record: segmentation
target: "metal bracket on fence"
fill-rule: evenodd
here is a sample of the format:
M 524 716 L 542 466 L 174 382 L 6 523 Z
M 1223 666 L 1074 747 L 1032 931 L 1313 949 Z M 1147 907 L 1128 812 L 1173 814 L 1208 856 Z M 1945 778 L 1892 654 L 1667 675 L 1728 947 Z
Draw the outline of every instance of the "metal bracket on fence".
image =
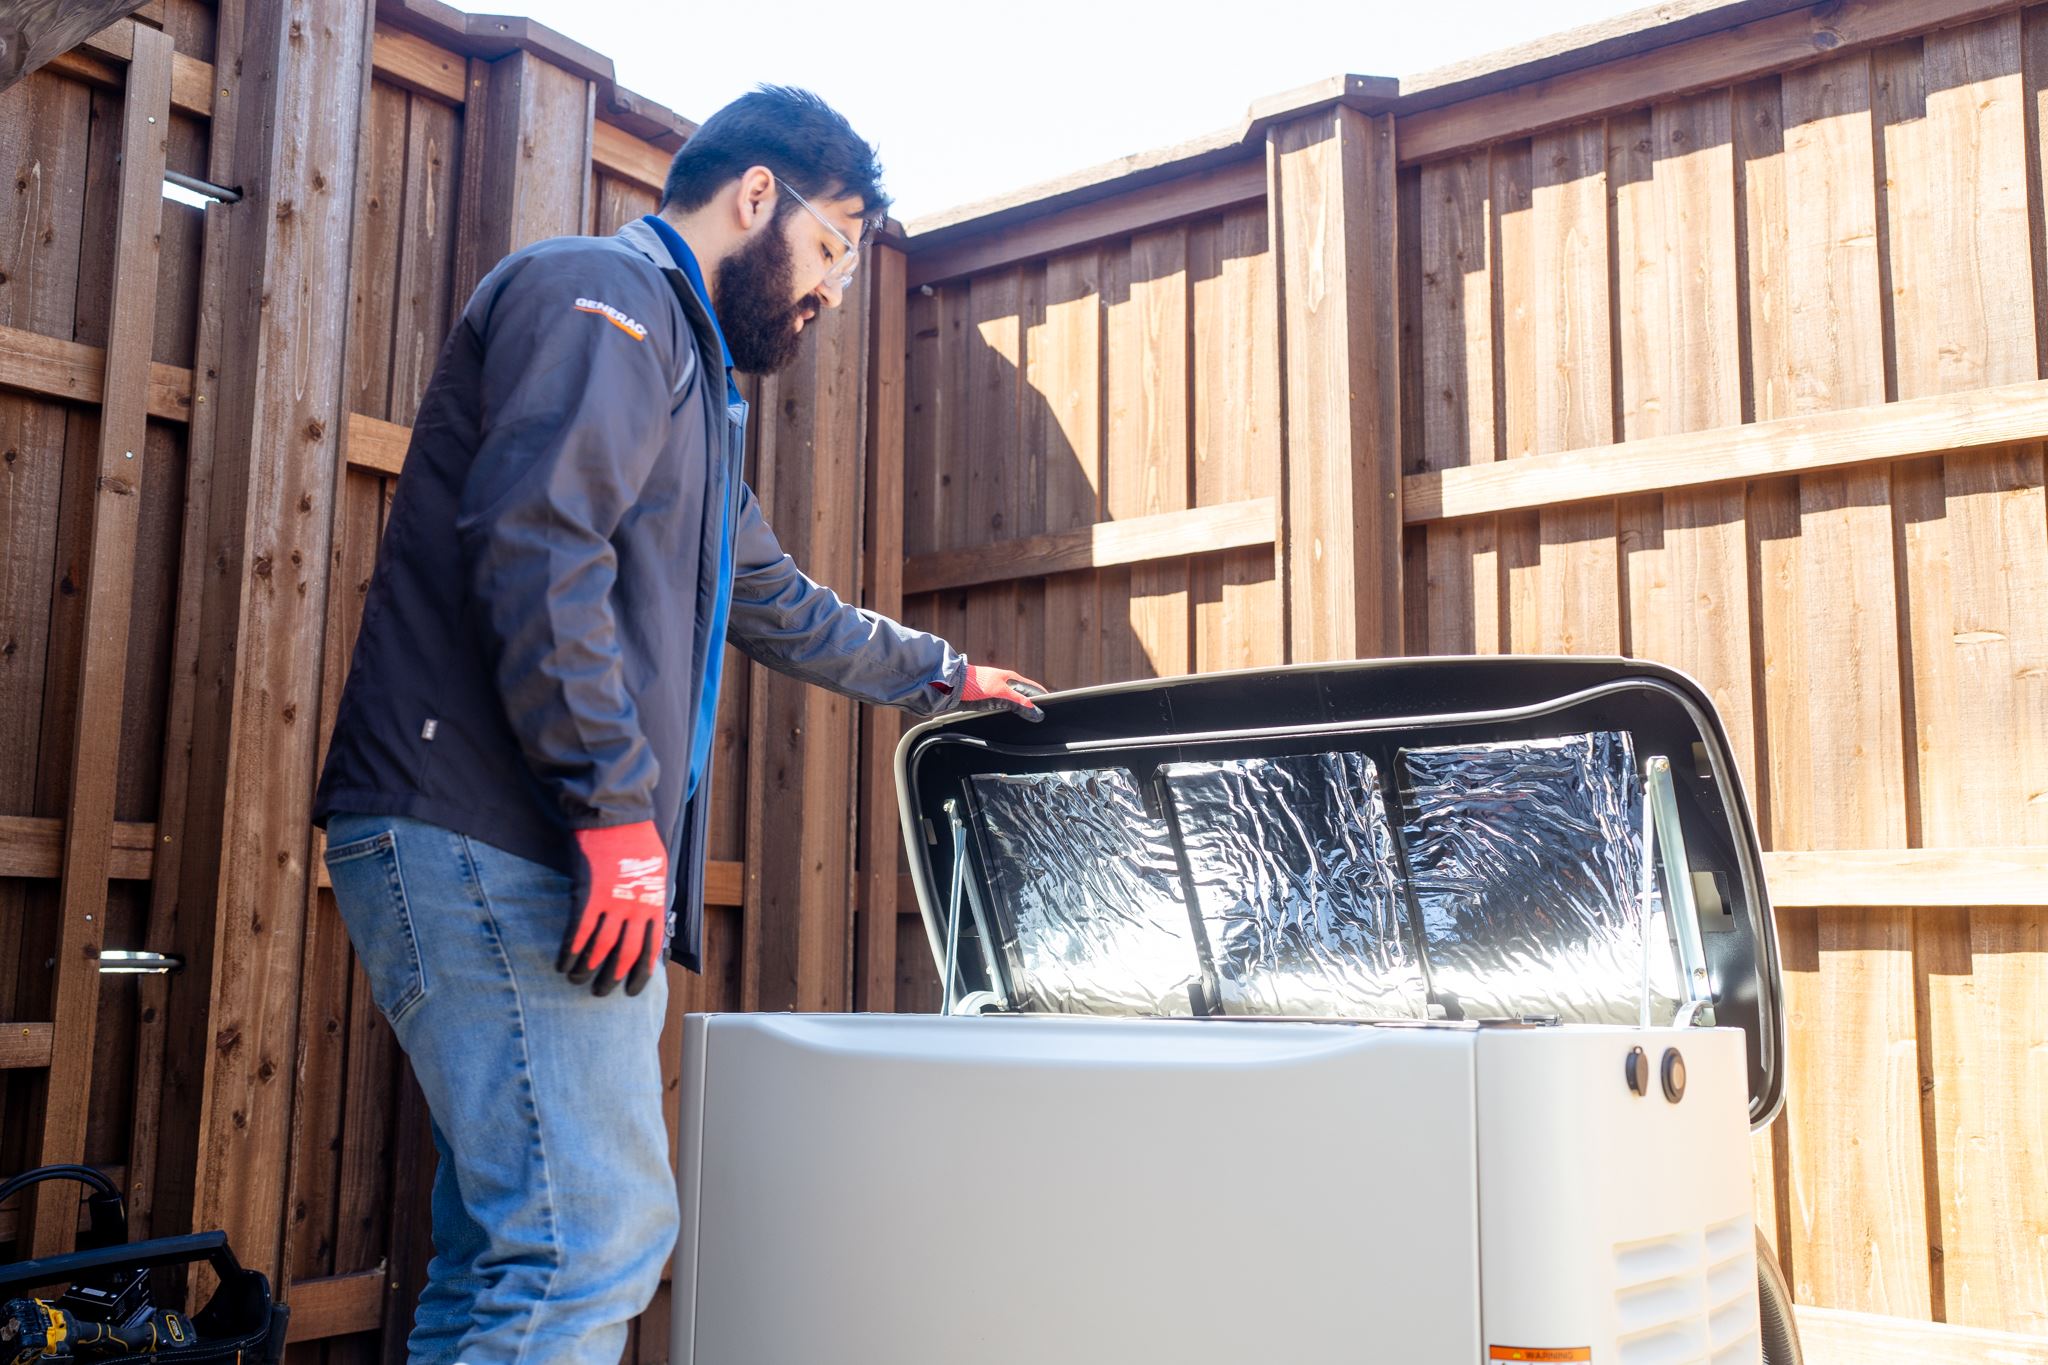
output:
M 115 950 L 101 950 L 98 961 L 98 972 L 103 975 L 155 975 L 169 974 L 182 969 L 185 963 L 178 956 L 145 951 Z
M 165 183 L 179 188 L 194 196 L 226 204 L 239 203 L 243 196 L 240 190 L 217 185 L 199 178 L 167 169 L 163 177 Z

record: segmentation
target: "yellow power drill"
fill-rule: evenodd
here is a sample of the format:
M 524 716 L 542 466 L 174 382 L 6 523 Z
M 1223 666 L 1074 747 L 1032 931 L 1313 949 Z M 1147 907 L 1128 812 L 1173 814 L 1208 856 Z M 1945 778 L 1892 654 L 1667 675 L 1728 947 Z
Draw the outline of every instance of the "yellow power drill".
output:
M 129 1310 L 126 1320 L 119 1322 L 84 1316 L 65 1305 L 67 1300 L 15 1299 L 0 1307 L 0 1358 L 13 1365 L 52 1360 L 86 1360 L 115 1356 L 179 1351 L 197 1343 L 192 1327 L 183 1314 L 143 1302 Z

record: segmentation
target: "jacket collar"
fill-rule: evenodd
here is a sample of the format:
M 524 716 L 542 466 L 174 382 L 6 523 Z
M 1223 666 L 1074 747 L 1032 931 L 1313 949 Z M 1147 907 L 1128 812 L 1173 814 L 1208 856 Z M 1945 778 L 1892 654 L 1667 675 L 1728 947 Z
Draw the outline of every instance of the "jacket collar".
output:
M 704 355 L 721 358 L 731 385 L 730 364 L 723 337 L 707 300 L 701 296 L 661 233 L 644 218 L 627 223 L 615 236 L 654 263 L 669 281 Z

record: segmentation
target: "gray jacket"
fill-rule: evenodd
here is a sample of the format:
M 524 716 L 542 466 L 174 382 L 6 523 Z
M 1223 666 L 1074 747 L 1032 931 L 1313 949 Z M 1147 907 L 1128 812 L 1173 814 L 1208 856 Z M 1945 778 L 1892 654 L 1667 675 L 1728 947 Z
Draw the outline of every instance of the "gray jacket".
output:
M 567 872 L 574 856 L 569 831 L 651 819 L 666 836 L 674 870 L 673 956 L 699 967 L 710 764 L 687 793 L 708 664 L 723 642 L 710 638 L 730 572 L 727 640 L 763 664 L 854 698 L 932 715 L 957 703 L 967 662 L 945 642 L 850 605 L 805 575 L 781 549 L 741 475 L 746 407 L 734 398 L 710 314 L 654 229 L 637 221 L 612 238 L 550 239 L 507 257 L 481 282 L 445 345 L 420 408 L 371 585 L 316 802 L 316 821 L 341 812 L 421 818 Z

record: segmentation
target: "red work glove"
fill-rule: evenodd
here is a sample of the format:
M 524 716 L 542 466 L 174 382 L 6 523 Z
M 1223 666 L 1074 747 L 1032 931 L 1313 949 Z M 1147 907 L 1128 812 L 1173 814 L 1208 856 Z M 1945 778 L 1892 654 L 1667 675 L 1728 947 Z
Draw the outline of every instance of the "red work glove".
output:
M 623 983 L 629 996 L 637 995 L 646 985 L 659 960 L 666 921 L 668 860 L 665 847 L 652 821 L 574 832 L 580 862 L 574 880 L 575 918 L 563 942 L 557 965 L 576 986 L 594 980 L 593 993 L 602 998 Z
M 1033 722 L 1043 721 L 1044 712 L 1034 704 L 1034 699 L 1046 695 L 1049 689 L 1012 671 L 996 667 L 969 664 L 961 695 L 962 707 L 979 710 L 1007 709 Z

